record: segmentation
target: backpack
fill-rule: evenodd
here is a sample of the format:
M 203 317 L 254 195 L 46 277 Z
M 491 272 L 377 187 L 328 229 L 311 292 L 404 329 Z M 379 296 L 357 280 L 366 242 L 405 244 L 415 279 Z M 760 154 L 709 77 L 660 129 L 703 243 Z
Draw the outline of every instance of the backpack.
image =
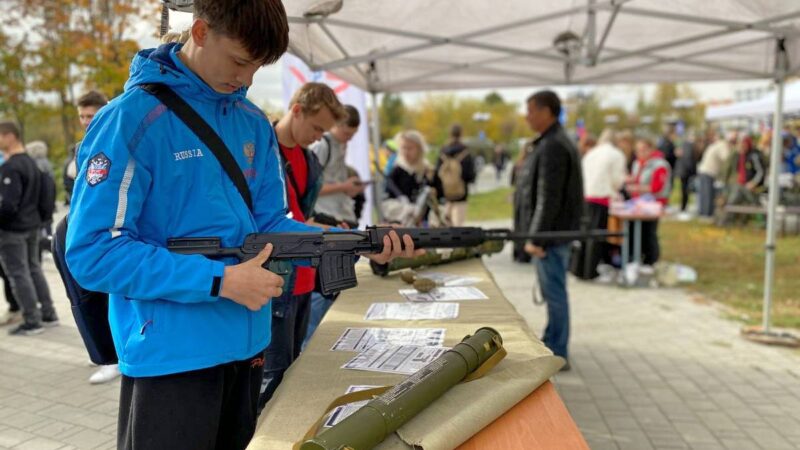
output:
M 71 304 L 71 310 L 75 319 L 78 330 L 92 362 L 99 365 L 117 364 L 118 360 L 114 346 L 108 316 L 108 294 L 86 290 L 77 283 L 68 269 L 66 263 L 66 243 L 67 219 L 66 215 L 57 225 L 54 238 L 51 244 L 51 250 L 56 267 L 61 277 Z
M 468 154 L 468 150 L 465 149 L 453 156 L 448 156 L 443 152 L 441 155 L 441 164 L 437 172 L 437 174 L 441 182 L 444 198 L 449 201 L 459 201 L 463 199 L 466 194 L 466 184 L 462 176 L 462 162 Z

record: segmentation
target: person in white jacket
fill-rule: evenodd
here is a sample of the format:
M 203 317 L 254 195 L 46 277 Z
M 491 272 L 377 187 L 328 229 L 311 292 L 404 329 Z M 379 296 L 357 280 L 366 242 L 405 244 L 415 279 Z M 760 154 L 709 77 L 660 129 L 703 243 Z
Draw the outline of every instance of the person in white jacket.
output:
M 708 141 L 712 142 L 704 152 L 698 167 L 698 215 L 706 217 L 714 217 L 715 201 L 716 195 L 720 187 L 724 185 L 726 174 L 725 168 L 733 152 L 731 147 L 737 143 L 738 133 L 735 131 L 730 132 L 723 138 L 718 138 L 715 130 L 711 130 Z
M 598 144 L 587 152 L 581 161 L 583 177 L 584 196 L 586 204 L 586 216 L 588 220 L 588 227 L 592 229 L 607 229 L 609 207 L 613 197 L 617 196 L 624 183 L 626 176 L 626 158 L 624 154 L 615 144 L 617 137 L 617 133 L 610 129 L 605 129 L 598 140 Z M 597 267 L 601 261 L 610 262 L 609 248 L 606 242 L 597 241 L 586 243 L 579 253 L 579 257 L 573 259 L 571 270 L 574 275 L 584 279 L 591 279 L 598 276 Z

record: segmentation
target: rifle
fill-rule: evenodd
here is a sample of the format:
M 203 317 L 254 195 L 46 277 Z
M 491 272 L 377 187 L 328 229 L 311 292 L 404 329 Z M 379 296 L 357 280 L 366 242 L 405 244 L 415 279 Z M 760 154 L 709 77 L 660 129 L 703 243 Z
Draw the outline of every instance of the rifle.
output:
M 358 222 L 355 222 L 343 220 L 339 220 L 332 216 L 323 213 L 315 212 L 311 218 L 314 221 L 322 225 L 330 226 L 335 227 L 339 227 L 343 223 L 347 224 L 350 229 L 355 229 L 359 226 Z
M 556 241 L 604 238 L 621 234 L 597 230 L 588 231 L 544 232 L 534 234 L 516 233 L 506 229 L 483 229 L 475 227 L 419 228 L 367 227 L 367 230 L 335 232 L 255 233 L 247 235 L 242 247 L 222 247 L 221 238 L 215 237 L 169 238 L 167 244 L 168 250 L 181 254 L 199 254 L 211 258 L 235 257 L 242 261 L 253 259 L 268 243 L 273 245 L 272 253 L 264 268 L 287 279 L 292 271 L 293 261 L 305 261 L 318 270 L 322 293 L 327 295 L 357 286 L 355 267 L 357 255 L 380 253 L 383 249 L 383 238 L 392 231 L 396 231 L 399 236 L 410 235 L 417 249 L 473 247 L 491 241 Z

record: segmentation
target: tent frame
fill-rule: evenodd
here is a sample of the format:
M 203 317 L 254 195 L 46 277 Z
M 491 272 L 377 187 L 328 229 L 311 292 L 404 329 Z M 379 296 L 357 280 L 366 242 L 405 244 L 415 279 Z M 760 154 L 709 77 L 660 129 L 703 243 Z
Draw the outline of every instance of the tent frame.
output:
M 289 17 L 289 23 L 294 24 L 319 27 L 342 54 L 340 59 L 324 63 L 316 63 L 312 55 L 304 52 L 295 45 L 290 45 L 290 50 L 306 62 L 311 69 L 317 71 L 331 71 L 353 67 L 357 69 L 368 92 L 400 92 L 411 81 L 418 81 L 440 75 L 454 69 L 480 71 L 507 75 L 527 81 L 539 81 L 551 84 L 581 84 L 596 81 L 618 72 L 643 69 L 666 63 L 670 63 L 715 69 L 736 77 L 773 78 L 774 73 L 699 61 L 694 58 L 711 53 L 740 46 L 797 35 L 798 31 L 775 26 L 775 24 L 800 17 L 800 8 L 787 14 L 778 15 L 757 21 L 745 22 L 693 16 L 626 6 L 635 0 L 588 0 L 587 5 L 577 6 L 546 14 L 538 15 L 453 36 L 445 36 L 389 28 L 328 17 Z M 485 43 L 475 40 L 484 36 L 583 12 L 590 14 L 587 26 L 587 54 L 570 56 L 549 53 L 550 47 L 536 50 L 525 50 L 508 46 Z M 423 51 L 444 45 L 453 45 L 498 53 L 498 57 L 465 64 L 455 64 L 398 82 L 383 85 L 377 77 L 369 77 L 360 64 L 373 64 L 378 61 Z M 626 51 L 606 47 L 605 42 L 619 15 L 640 16 L 719 27 L 719 29 L 669 41 L 647 47 Z M 600 67 L 605 63 L 643 57 L 654 60 L 649 63 L 575 79 L 558 80 L 539 77 L 530 74 L 496 69 L 490 66 L 506 57 L 519 57 Z M 396 36 L 421 41 L 414 44 L 358 55 L 350 55 L 336 37 L 331 27 Z M 748 39 L 741 42 L 677 56 L 660 55 L 656 52 L 680 47 L 732 34 L 753 31 L 763 32 L 765 36 L 760 39 Z M 600 10 L 611 11 L 599 42 L 596 46 L 595 15 Z
M 543 82 L 547 84 L 582 84 L 596 82 L 615 74 L 633 70 L 641 70 L 667 63 L 714 69 L 730 75 L 734 78 L 773 79 L 777 90 L 777 102 L 773 120 L 772 156 L 770 164 L 769 195 L 767 224 L 762 333 L 770 334 L 770 316 L 774 277 L 776 241 L 776 213 L 779 194 L 778 175 L 782 151 L 783 108 L 785 79 L 792 74 L 784 44 L 784 38 L 797 36 L 800 32 L 775 24 L 800 17 L 800 9 L 788 13 L 750 22 L 745 22 L 687 15 L 630 6 L 634 0 L 588 0 L 586 4 L 447 37 L 431 34 L 387 28 L 328 17 L 289 17 L 290 24 L 319 27 L 341 54 L 340 59 L 324 63 L 316 63 L 312 54 L 307 54 L 290 42 L 290 51 L 302 59 L 313 71 L 328 71 L 355 68 L 372 99 L 373 152 L 376 162 L 380 145 L 377 93 L 408 91 L 412 82 L 428 79 L 455 70 L 494 73 L 530 82 Z M 561 55 L 550 52 L 550 48 L 529 50 L 481 42 L 477 39 L 495 33 L 584 12 L 589 15 L 584 35 L 585 49 L 582 55 Z M 719 29 L 627 51 L 607 47 L 605 43 L 619 14 L 631 15 L 719 27 Z M 428 61 L 423 62 L 443 67 L 388 84 L 382 84 L 376 70 L 376 61 L 412 54 L 445 45 L 453 45 L 498 53 L 497 57 L 487 58 L 476 62 L 457 64 Z M 768 41 L 776 42 L 774 71 L 762 71 L 700 61 L 696 58 L 707 54 Z M 358 55 L 351 55 L 336 37 L 331 27 L 397 36 L 420 41 L 414 44 Z M 490 67 L 495 63 L 515 57 L 564 62 L 565 68 L 565 80 L 557 80 L 525 73 Z M 732 34 L 755 31 L 763 32 L 765 36 L 676 56 L 668 56 L 657 53 Z M 570 67 L 577 64 L 600 68 L 605 63 L 629 60 L 643 57 L 649 58 L 649 62 L 571 80 Z M 596 12 L 602 10 L 611 12 L 597 44 Z M 367 63 L 370 68 L 366 71 L 359 65 Z

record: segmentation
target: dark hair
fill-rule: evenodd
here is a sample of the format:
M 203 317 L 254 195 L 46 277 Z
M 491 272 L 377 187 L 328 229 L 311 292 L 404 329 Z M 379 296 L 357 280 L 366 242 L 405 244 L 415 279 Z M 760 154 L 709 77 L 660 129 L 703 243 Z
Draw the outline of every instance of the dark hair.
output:
M 561 112 L 561 102 L 557 94 L 550 90 L 543 90 L 535 93 L 528 98 L 527 102 L 534 102 L 537 107 L 549 109 L 553 117 L 558 118 Z
M 462 128 L 460 124 L 453 124 L 450 130 L 450 137 L 456 140 L 459 139 L 462 135 Z
M 101 108 L 108 104 L 108 98 L 101 93 L 95 90 L 91 90 L 80 97 L 77 101 L 77 107 L 92 107 Z
M 340 123 L 348 127 L 353 128 L 358 128 L 360 124 L 360 115 L 357 109 L 351 105 L 344 105 L 345 117 Z
M 0 121 L 0 134 L 13 134 L 18 141 L 21 137 L 20 129 L 16 123 L 11 121 Z
M 286 52 L 289 42 L 289 31 L 287 15 L 283 3 L 279 0 L 194 0 L 194 15 L 206 21 L 211 29 L 232 39 L 240 41 L 253 59 L 259 61 L 264 65 L 274 63 Z

